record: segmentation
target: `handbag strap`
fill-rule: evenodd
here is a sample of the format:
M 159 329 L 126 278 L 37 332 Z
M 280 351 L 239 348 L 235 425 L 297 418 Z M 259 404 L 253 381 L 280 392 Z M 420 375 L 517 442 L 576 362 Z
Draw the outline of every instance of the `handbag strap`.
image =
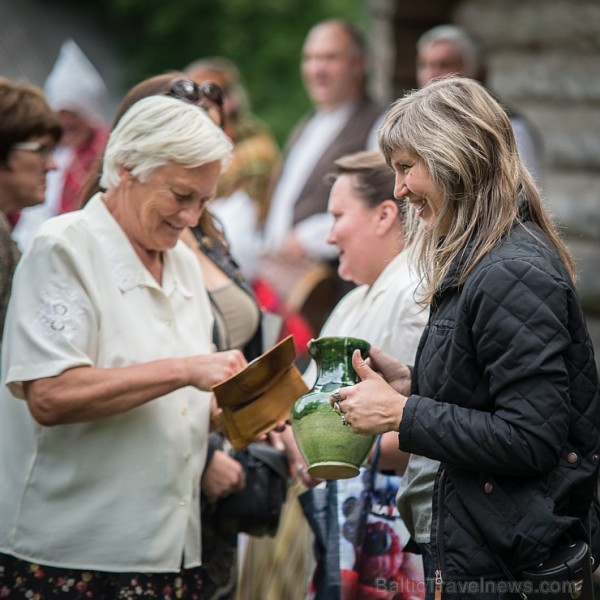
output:
M 381 451 L 382 435 L 379 435 L 375 443 L 375 447 L 373 453 L 373 457 L 371 462 L 370 471 L 374 479 L 374 477 L 376 472 L 379 459 Z
M 214 263 L 239 287 L 244 291 L 254 300 L 255 297 L 251 286 L 242 273 L 239 265 L 230 253 L 228 248 L 224 242 L 216 237 L 202 230 L 201 226 L 197 225 L 191 229 L 198 243 L 200 250 Z
M 371 463 L 367 472 L 366 483 L 366 487 L 365 491 L 367 495 L 367 502 L 370 504 L 374 488 L 375 476 L 376 476 L 378 463 L 381 451 L 381 435 L 379 435 L 376 440 L 373 452 Z M 363 518 L 366 523 L 366 510 Z M 362 519 L 360 525 L 363 526 Z
M 365 478 L 365 491 L 364 508 L 361 512 L 360 520 L 358 524 L 358 529 L 360 536 L 361 543 L 356 550 L 356 564 L 360 563 L 360 558 L 363 550 L 364 538 L 368 517 L 370 512 L 373 495 L 378 463 L 381 451 L 381 435 L 379 435 L 376 440 L 371 462 Z

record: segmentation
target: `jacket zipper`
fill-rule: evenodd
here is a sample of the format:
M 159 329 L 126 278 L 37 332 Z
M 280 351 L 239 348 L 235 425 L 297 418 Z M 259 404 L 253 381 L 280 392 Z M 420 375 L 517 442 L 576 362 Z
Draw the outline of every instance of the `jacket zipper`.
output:
M 437 492 L 438 500 L 436 520 L 436 531 L 435 544 L 436 564 L 434 594 L 434 600 L 441 600 L 442 596 L 443 583 L 442 570 L 442 549 L 441 544 L 443 504 L 443 494 L 445 479 L 445 470 L 442 470 L 438 483 L 438 488 Z
M 442 589 L 443 581 L 441 571 L 442 570 L 436 569 L 435 574 L 435 585 L 434 600 L 441 600 L 442 596 Z

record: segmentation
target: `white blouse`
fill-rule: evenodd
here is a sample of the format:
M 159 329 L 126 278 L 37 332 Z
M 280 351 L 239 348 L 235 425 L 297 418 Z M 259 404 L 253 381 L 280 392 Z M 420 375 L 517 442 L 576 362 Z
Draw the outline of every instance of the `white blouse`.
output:
M 124 233 L 97 194 L 83 210 L 48 220 L 17 267 L 8 312 L 1 375 L 8 387 L 0 389 L 0 552 L 33 562 L 56 567 L 123 572 L 165 572 L 198 566 L 201 561 L 199 499 L 199 482 L 205 461 L 210 409 L 209 394 L 192 387 L 182 388 L 127 412 L 95 421 L 46 427 L 34 421 L 23 398 L 22 382 L 56 375 L 75 367 L 109 368 L 211 352 L 212 316 L 198 260 L 181 241 L 165 254 L 162 286 L 157 283 L 140 261 Z

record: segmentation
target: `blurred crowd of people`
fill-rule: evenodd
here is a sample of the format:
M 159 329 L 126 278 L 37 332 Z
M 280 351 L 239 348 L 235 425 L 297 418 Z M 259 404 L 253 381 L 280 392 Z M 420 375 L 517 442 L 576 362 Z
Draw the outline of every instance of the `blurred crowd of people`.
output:
M 373 598 L 433 599 L 427 580 L 506 576 L 493 565 L 497 554 L 511 573 L 545 559 L 553 546 L 585 536 L 597 467 L 589 466 L 598 444 L 600 398 L 591 347 L 574 288 L 574 264 L 539 199 L 543 160 L 539 135 L 518 111 L 504 109 L 486 88 L 484 56 L 474 37 L 452 24 L 432 28 L 417 41 L 416 90 L 389 106 L 368 94 L 368 48 L 362 33 L 348 21 L 333 19 L 315 24 L 305 36 L 299 67 L 312 110 L 298 120 L 281 150 L 267 124 L 254 113 L 242 73 L 225 57 L 202 57 L 176 71 L 154 74 L 127 91 L 111 124 L 106 117 L 107 90 L 100 74 L 73 40 L 65 41 L 43 88 L 0 78 L 0 307 L 2 378 L 0 417 L 0 598 L 131 598 L 271 600 Z M 332 548 L 316 541 L 297 497 L 321 489 L 335 512 L 344 487 L 313 479 L 288 427 L 263 439 L 287 454 L 291 489 L 275 538 L 223 535 L 200 508 L 245 488 L 245 473 L 221 428 L 211 387 L 236 374 L 289 333 L 294 337 L 298 365 L 310 387 L 316 374 L 305 349 L 312 336 L 352 336 L 367 339 L 374 349 L 368 363 L 354 358 L 361 382 L 333 398 L 344 423 L 356 433 L 378 435 L 376 465 L 398 504 L 392 507 L 396 560 L 389 561 L 390 543 L 375 556 L 387 586 L 378 596 L 375 581 L 359 575 L 352 597 L 330 578 L 341 568 Z M 535 517 L 524 507 L 518 524 L 503 538 L 490 491 L 504 483 L 511 502 L 541 506 L 544 490 L 557 510 L 546 509 L 539 548 L 528 547 L 530 563 L 515 550 L 516 528 L 535 529 Z M 452 507 L 444 531 L 435 530 L 433 516 L 444 512 L 443 500 Z M 576 455 L 568 485 L 562 479 L 569 450 Z M 410 580 L 410 591 L 395 597 L 391 587 Z M 477 561 L 465 561 L 457 539 Z M 576 507 L 565 498 L 581 493 Z

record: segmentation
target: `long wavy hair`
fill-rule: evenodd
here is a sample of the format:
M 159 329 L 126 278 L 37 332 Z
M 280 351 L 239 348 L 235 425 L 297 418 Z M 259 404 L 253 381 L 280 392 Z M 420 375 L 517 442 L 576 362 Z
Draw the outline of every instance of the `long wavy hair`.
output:
M 413 248 L 418 265 L 424 280 L 426 302 L 430 302 L 452 265 L 460 260 L 457 276 L 459 284 L 463 284 L 474 268 L 491 249 L 520 222 L 519 212 L 520 198 L 527 202 L 532 219 L 546 235 L 557 251 L 574 281 L 576 277 L 575 264 L 552 219 L 542 204 L 540 193 L 518 154 L 513 132 L 507 113 L 481 84 L 472 79 L 453 77 L 433 81 L 421 89 L 410 93 L 392 105 L 379 132 L 379 144 L 388 163 L 392 165 L 394 152 L 403 150 L 422 160 L 434 184 L 442 191 L 444 202 L 431 228 L 427 230 L 420 226 L 414 210 L 408 210 L 409 243 Z M 468 255 L 464 255 L 468 243 Z

